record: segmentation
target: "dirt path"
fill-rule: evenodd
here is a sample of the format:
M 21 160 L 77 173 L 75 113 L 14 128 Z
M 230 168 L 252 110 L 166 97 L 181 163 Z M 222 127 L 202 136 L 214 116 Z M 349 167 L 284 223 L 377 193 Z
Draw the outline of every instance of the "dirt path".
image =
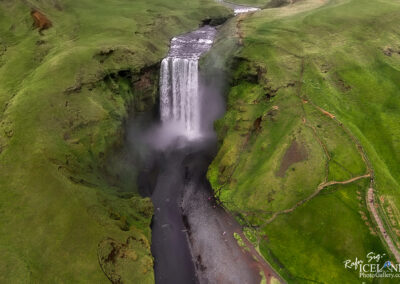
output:
M 395 257 L 398 264 L 399 262 L 400 264 L 400 255 L 397 249 L 389 235 L 387 233 L 385 229 L 382 221 L 377 211 L 375 206 L 376 206 L 375 202 L 374 189 L 369 187 L 367 195 L 367 199 L 366 201 L 369 209 L 373 216 L 382 235 L 382 236 L 387 244 L 387 245 Z
M 317 141 L 323 150 L 326 157 L 326 168 L 324 180 L 310 196 L 298 202 L 291 208 L 274 213 L 271 218 L 266 221 L 261 227 L 262 228 L 273 221 L 278 215 L 289 213 L 316 196 L 325 188 L 329 186 L 349 184 L 359 180 L 369 178 L 370 180 L 370 186 L 366 196 L 367 202 L 367 206 L 377 225 L 384 241 L 391 252 L 400 264 L 400 254 L 386 230 L 383 222 L 376 209 L 377 203 L 375 203 L 374 188 L 375 183 L 374 176 L 374 171 L 370 161 L 362 145 L 355 135 L 337 119 L 335 115 L 320 107 L 313 103 L 305 94 L 301 94 L 301 89 L 303 84 L 304 62 L 304 57 L 298 56 L 302 59 L 300 77 L 298 82 L 297 95 L 301 101 L 304 115 L 303 119 L 303 123 L 312 130 Z M 355 177 L 345 181 L 327 181 L 329 174 L 329 162 L 332 160 L 326 145 L 319 136 L 316 128 L 308 123 L 307 116 L 303 104 L 310 103 L 313 107 L 324 115 L 331 119 L 336 123 L 337 127 L 341 128 L 352 141 L 365 164 L 368 173 Z M 244 36 L 242 33 L 241 24 L 245 17 L 239 16 L 236 27 L 236 32 L 238 39 L 238 44 L 243 46 L 243 40 Z M 239 233 L 243 240 L 247 240 L 243 235 L 243 233 Z M 328 1 L 319 0 L 321 5 Z M 298 1 L 294 0 L 290 3 L 293 4 Z M 258 259 L 257 255 L 259 256 L 257 252 L 254 256 Z M 390 226 L 387 227 L 390 231 Z
M 351 183 L 357 181 L 361 179 L 368 178 L 370 177 L 370 174 L 366 174 L 361 176 L 360 176 L 344 181 L 333 181 L 325 182 L 320 184 L 315 192 L 305 199 L 302 200 L 296 203 L 296 205 L 289 209 L 284 210 L 276 212 L 275 212 L 271 218 L 267 220 L 264 226 L 272 222 L 278 215 L 285 214 L 292 212 L 298 207 L 310 200 L 316 196 L 325 188 L 329 186 L 341 184 L 339 185 L 343 185 Z
M 282 214 L 286 214 L 292 212 L 297 208 L 303 204 L 307 202 L 316 196 L 325 188 L 334 185 L 343 185 L 352 183 L 361 179 L 370 178 L 373 182 L 373 171 L 368 159 L 363 148 L 359 142 L 343 124 L 336 119 L 336 116 L 314 104 L 306 95 L 301 95 L 301 90 L 303 82 L 304 65 L 304 60 L 303 58 L 301 69 L 299 81 L 296 94 L 300 100 L 304 115 L 302 120 L 304 124 L 312 130 L 315 137 L 319 144 L 323 150 L 327 160 L 325 166 L 326 168 L 324 180 L 310 196 L 298 202 L 292 207 L 288 209 L 282 210 L 274 213 L 271 218 L 266 221 L 261 227 L 262 228 L 274 221 L 276 217 Z M 357 176 L 345 181 L 327 181 L 329 173 L 329 164 L 331 157 L 327 148 L 325 144 L 319 136 L 317 131 L 315 127 L 309 124 L 307 120 L 307 115 L 303 105 L 309 103 L 324 115 L 334 120 L 353 141 L 362 158 L 366 165 L 367 171 L 366 175 Z
M 380 206 L 375 202 L 374 189 L 374 170 L 362 145 L 358 139 L 352 134 L 350 130 L 346 127 L 337 119 L 335 115 L 316 105 L 305 95 L 301 94 L 301 90 L 303 82 L 304 64 L 304 60 L 303 58 L 297 92 L 297 96 L 301 101 L 303 111 L 304 115 L 303 119 L 303 123 L 312 130 L 318 142 L 323 149 L 327 159 L 326 167 L 331 159 L 326 146 L 322 141 L 318 135 L 316 128 L 308 124 L 307 119 L 307 115 L 303 105 L 308 103 L 321 113 L 334 121 L 346 134 L 350 138 L 354 144 L 366 166 L 367 172 L 365 175 L 355 177 L 346 181 L 331 181 L 327 182 L 327 179 L 329 171 L 327 167 L 325 181 L 319 185 L 315 192 L 304 200 L 299 201 L 296 205 L 291 208 L 274 213 L 273 215 L 262 227 L 270 223 L 279 215 L 293 212 L 298 207 L 316 196 L 325 188 L 332 185 L 341 184 L 348 184 L 364 178 L 370 178 L 370 187 L 366 196 L 368 208 L 376 222 L 383 239 L 387 246 L 398 262 L 400 262 L 400 254 L 387 232 L 376 208 L 376 206 Z
M 374 188 L 375 181 L 374 178 L 374 171 L 370 161 L 367 155 L 365 150 L 360 142 L 347 127 L 346 127 L 337 119 L 335 115 L 316 105 L 305 95 L 301 96 L 300 92 L 298 92 L 298 96 L 304 104 L 306 102 L 310 104 L 324 115 L 332 119 L 346 134 L 352 140 L 360 155 L 367 169 L 368 174 L 361 177 L 355 179 L 370 177 L 370 187 L 368 190 L 366 197 L 367 202 L 367 206 L 377 225 L 381 234 L 382 238 L 386 244 L 388 248 L 395 257 L 396 261 L 400 263 L 400 255 L 398 250 L 386 230 L 383 222 L 376 208 L 379 204 L 375 203 Z M 334 184 L 346 184 L 344 183 L 332 183 Z M 302 71 L 303 73 L 304 66 L 302 66 Z M 306 121 L 305 117 L 302 121 Z M 349 180 L 347 183 L 352 182 Z M 324 151 L 326 150 L 324 147 Z M 329 182 L 325 184 L 331 183 Z

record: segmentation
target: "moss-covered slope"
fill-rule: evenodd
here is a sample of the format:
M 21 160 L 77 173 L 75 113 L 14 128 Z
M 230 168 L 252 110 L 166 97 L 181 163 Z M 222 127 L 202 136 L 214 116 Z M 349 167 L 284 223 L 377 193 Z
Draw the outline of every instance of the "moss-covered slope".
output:
M 399 85 L 400 77 L 399 26 L 400 6 L 398 1 L 359 0 L 345 1 L 321 1 L 303 0 L 281 8 L 269 9 L 238 18 L 235 26 L 240 50 L 233 63 L 232 86 L 229 92 L 227 113 L 216 125 L 222 143 L 219 152 L 209 169 L 208 176 L 214 189 L 225 206 L 236 214 L 257 238 L 262 253 L 289 282 L 359 283 L 358 272 L 343 268 L 345 259 L 364 259 L 369 251 L 391 255 L 383 241 L 366 207 L 366 194 L 371 182 L 379 198 L 379 210 L 393 240 L 399 247 L 400 170 L 399 133 L 400 107 Z M 363 279 L 366 283 L 372 279 Z
M 5 0 L 0 2 L 0 255 L 0 283 L 102 283 L 110 281 L 129 283 L 153 283 L 153 262 L 150 250 L 150 222 L 152 214 L 151 202 L 138 196 L 134 188 L 119 187 L 126 182 L 104 175 L 105 162 L 111 149 L 121 141 L 123 122 L 131 105 L 138 110 L 154 107 L 158 68 L 152 68 L 166 53 L 170 37 L 194 28 L 205 18 L 226 16 L 229 11 L 210 0 L 183 0 L 165 1 L 159 0 L 135 1 L 123 0 L 111 1 Z

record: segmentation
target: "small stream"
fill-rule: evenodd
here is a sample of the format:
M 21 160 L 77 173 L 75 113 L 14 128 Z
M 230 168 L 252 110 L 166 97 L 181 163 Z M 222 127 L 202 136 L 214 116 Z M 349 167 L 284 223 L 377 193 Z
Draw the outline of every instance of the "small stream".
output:
M 240 14 L 257 11 L 261 9 L 260 8 L 252 7 L 249 6 L 236 4 L 228 1 L 222 0 L 216 0 L 216 2 L 218 2 L 226 6 L 234 11 L 235 16 Z

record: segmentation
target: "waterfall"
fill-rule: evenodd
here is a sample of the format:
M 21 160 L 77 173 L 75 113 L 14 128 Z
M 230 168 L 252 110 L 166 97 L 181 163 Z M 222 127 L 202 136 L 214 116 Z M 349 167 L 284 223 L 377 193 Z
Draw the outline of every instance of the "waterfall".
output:
M 200 121 L 199 117 L 200 113 L 200 104 L 198 86 L 198 58 L 182 58 L 168 57 L 162 60 L 160 79 L 160 101 L 161 121 L 168 121 L 172 120 L 178 122 L 178 127 L 181 125 L 189 136 L 199 134 L 200 130 Z
M 172 39 L 171 46 L 168 56 L 164 58 L 161 64 L 160 75 L 160 116 L 163 123 L 173 122 L 178 131 L 189 138 L 193 138 L 201 136 L 201 121 L 200 117 L 201 109 L 201 101 L 199 87 L 198 61 L 202 54 L 211 48 L 216 32 L 215 28 L 206 26 L 198 30 Z

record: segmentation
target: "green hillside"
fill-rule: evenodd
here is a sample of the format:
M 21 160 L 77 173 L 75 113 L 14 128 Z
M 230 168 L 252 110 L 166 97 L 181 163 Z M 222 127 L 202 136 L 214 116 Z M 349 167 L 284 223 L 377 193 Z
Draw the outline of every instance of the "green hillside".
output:
M 400 23 L 400 1 L 394 0 L 233 0 L 234 3 L 254 5 L 266 9 L 230 19 L 220 31 L 213 49 L 201 64 L 223 69 L 230 74 L 226 115 L 215 123 L 220 149 L 208 170 L 208 178 L 221 204 L 236 216 L 243 226 L 245 235 L 288 283 L 392 283 L 381 279 L 360 279 L 357 271 L 344 268 L 345 259 L 364 259 L 368 252 L 384 253 L 394 262 L 400 246 Z M 124 128 L 128 114 L 152 109 L 157 106 L 159 62 L 165 56 L 171 37 L 196 28 L 206 19 L 224 19 L 232 14 L 215 0 L 134 0 L 80 0 L 1 0 L 0 5 L 0 254 L 0 283 L 154 283 L 153 258 L 150 251 L 152 207 L 150 199 L 140 197 L 135 180 L 137 173 L 130 163 L 119 163 L 118 151 L 124 144 Z M 395 248 L 390 248 L 368 207 L 367 190 L 374 189 L 376 209 Z
M 151 202 L 138 196 L 134 185 L 105 171 L 105 164 L 109 155 L 123 140 L 123 122 L 129 110 L 140 110 L 152 108 L 156 100 L 158 62 L 166 55 L 170 37 L 195 28 L 206 18 L 226 16 L 230 12 L 210 0 L 175 1 L 149 0 L 82 1 L 36 0 L 2 0 L 0 4 L 0 255 L 0 283 L 105 283 L 121 281 L 125 283 L 153 283 L 153 261 L 150 251 L 150 223 L 152 215 Z M 34 27 L 33 10 L 38 16 L 37 25 L 47 29 L 40 30 Z
M 233 60 L 231 86 L 228 96 L 228 109 L 226 115 L 216 123 L 221 145 L 219 152 L 209 169 L 208 176 L 216 193 L 226 208 L 235 213 L 245 226 L 249 226 L 249 233 L 259 246 L 263 255 L 290 283 L 315 281 L 319 283 L 360 283 L 357 271 L 345 270 L 343 262 L 347 259 L 365 259 L 367 252 L 386 253 L 394 257 L 380 237 L 380 233 L 368 211 L 366 203 L 366 195 L 371 182 L 379 201 L 379 212 L 394 243 L 399 247 L 400 169 L 400 86 L 400 38 L 399 29 L 400 3 L 396 1 L 360 0 L 332 1 L 304 0 L 280 8 L 268 9 L 249 15 L 239 17 L 234 25 L 240 48 Z M 372 279 L 361 279 L 367 283 Z

